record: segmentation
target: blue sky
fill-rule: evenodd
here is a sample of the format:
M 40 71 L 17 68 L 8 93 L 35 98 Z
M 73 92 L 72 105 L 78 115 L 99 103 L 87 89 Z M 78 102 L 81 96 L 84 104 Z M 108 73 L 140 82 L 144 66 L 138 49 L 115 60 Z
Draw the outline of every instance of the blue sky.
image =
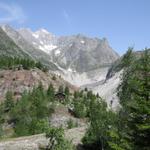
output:
M 101 38 L 106 37 L 108 40 L 112 48 L 120 54 L 122 54 L 126 51 L 129 46 L 133 46 L 135 50 L 140 50 L 150 46 L 150 0 L 0 0 L 0 23 L 6 23 L 11 25 L 16 28 L 25 27 L 30 28 L 34 31 L 40 28 L 45 28 L 50 32 L 57 35 L 69 35 L 81 33 L 91 37 L 97 37 Z

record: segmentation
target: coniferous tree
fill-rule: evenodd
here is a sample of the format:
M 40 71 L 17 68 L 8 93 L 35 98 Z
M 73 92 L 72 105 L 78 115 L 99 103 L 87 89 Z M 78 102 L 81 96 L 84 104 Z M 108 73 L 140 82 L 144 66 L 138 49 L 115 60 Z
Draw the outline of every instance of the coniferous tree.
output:
M 148 150 L 150 147 L 149 140 L 150 142 L 150 118 L 150 94 L 150 80 L 149 76 L 150 72 L 150 55 L 149 50 L 146 49 L 139 60 L 134 60 L 130 65 L 125 71 L 123 75 L 123 80 L 120 87 L 119 95 L 120 101 L 122 105 L 123 106 L 121 112 L 120 110 L 122 126 L 124 129 L 122 127 L 121 136 L 120 140 L 124 141 L 125 146 L 124 149 Z M 121 125 L 120 128 L 121 130 Z
M 60 85 L 58 91 L 58 93 L 64 93 L 64 89 L 63 85 Z
M 5 108 L 6 111 L 10 111 L 14 106 L 13 93 L 11 91 L 7 91 L 4 104 Z
M 68 95 L 69 97 L 70 93 L 68 86 L 66 86 L 64 92 L 67 97 Z
M 55 90 L 52 84 L 50 84 L 48 88 L 47 93 L 48 99 L 49 97 L 52 101 L 54 99 L 55 91 Z
M 144 53 L 143 55 L 137 63 L 136 63 L 134 71 L 131 78 L 130 77 L 129 84 L 131 96 L 130 98 L 131 103 L 128 103 L 127 108 L 128 112 L 129 110 L 128 127 L 130 131 L 129 133 L 131 138 L 128 140 L 131 142 L 133 142 L 133 147 L 138 150 L 148 150 L 150 147 L 150 102 L 150 54 L 147 49 Z

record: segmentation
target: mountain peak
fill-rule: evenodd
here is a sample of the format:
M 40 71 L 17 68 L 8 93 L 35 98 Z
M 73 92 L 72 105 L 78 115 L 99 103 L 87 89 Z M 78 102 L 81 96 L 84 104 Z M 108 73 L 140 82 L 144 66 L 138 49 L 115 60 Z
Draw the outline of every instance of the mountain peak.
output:
M 41 33 L 49 34 L 49 33 L 46 29 L 42 28 L 37 31 L 35 32 L 43 32 Z
M 40 28 L 40 29 L 34 32 L 36 34 L 48 36 L 50 35 L 51 36 L 56 36 L 52 33 L 51 33 L 45 29 L 44 28 Z

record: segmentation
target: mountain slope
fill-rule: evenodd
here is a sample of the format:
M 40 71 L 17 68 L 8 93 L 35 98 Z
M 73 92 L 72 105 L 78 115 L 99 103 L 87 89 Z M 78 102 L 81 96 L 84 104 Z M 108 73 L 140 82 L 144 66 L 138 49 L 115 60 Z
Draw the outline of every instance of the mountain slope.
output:
M 90 38 L 80 34 L 76 35 L 68 36 L 57 37 L 53 35 L 47 31 L 43 29 L 37 30 L 39 31 L 33 32 L 28 29 L 20 29 L 19 32 L 32 46 L 40 49 L 45 52 L 50 56 L 51 60 L 59 69 L 54 72 L 60 75 L 66 80 L 70 82 L 75 85 L 80 86 L 100 81 L 100 80 L 104 80 L 107 73 L 108 69 L 114 61 L 116 61 L 119 57 L 119 55 L 110 47 L 108 42 L 106 38 L 101 39 L 95 38 Z
M 47 31 L 43 29 L 37 30 L 39 31 L 33 32 L 28 29 L 20 29 L 19 32 L 32 46 L 40 49 L 50 55 L 53 62 L 54 62 L 62 68 L 66 70 L 68 69 L 81 73 L 86 72 L 90 70 L 93 70 L 102 66 L 106 66 L 109 65 L 117 59 L 119 58 L 119 55 L 110 47 L 108 42 L 106 38 L 101 39 L 95 38 L 90 38 L 80 34 L 71 36 L 57 37 L 53 35 Z
M 32 69 L 30 70 L 0 70 L 0 100 L 2 100 L 4 98 L 7 91 L 12 91 L 18 99 L 18 97 L 20 97 L 23 92 L 26 91 L 33 90 L 31 89 L 35 86 L 38 86 L 39 83 L 42 83 L 45 89 L 47 89 L 50 83 L 57 89 L 62 85 L 63 87 L 67 86 L 69 87 L 71 92 L 72 92 L 79 89 L 69 83 L 58 76 L 57 76 L 50 72 L 51 73 L 45 73 L 38 69 Z M 53 77 L 54 75 L 56 79 L 54 81 Z
M 85 36 L 79 34 L 79 35 L 72 36 L 66 37 L 60 37 L 58 40 L 58 48 L 57 48 L 52 51 L 52 55 L 53 61 L 54 61 L 62 67 L 62 68 L 74 70 L 75 71 L 81 73 L 96 69 L 100 67 L 109 65 L 117 59 L 120 57 L 113 51 L 113 50 L 109 45 L 106 39 L 89 38 Z
M 81 86 L 89 84 L 93 84 L 104 80 L 108 70 L 112 63 L 116 61 L 120 56 L 110 47 L 108 42 L 106 38 L 101 39 L 95 38 L 90 38 L 81 34 L 69 36 L 63 36 L 57 37 L 44 29 L 41 29 L 35 32 L 28 29 L 15 30 L 6 24 L 5 26 L 2 26 L 3 30 L 15 43 L 19 47 L 26 53 L 35 60 L 41 61 L 45 65 L 52 71 L 57 74 L 62 76 L 64 79 L 77 86 Z
M 56 47 L 57 38 L 56 36 L 50 33 L 44 29 L 41 29 L 35 32 L 33 32 L 29 29 L 23 28 L 21 29 L 19 29 L 18 32 L 23 36 L 25 40 L 29 42 L 31 45 L 37 49 L 39 49 L 49 54 L 51 51 L 51 50 L 56 48 L 57 46 Z
M 27 41 L 15 30 L 9 26 L 7 25 L 3 25 L 5 26 L 2 26 L 3 31 L 13 40 L 16 44 L 17 45 L 25 52 L 29 54 L 27 55 L 31 55 L 29 56 L 31 57 L 35 60 L 40 61 L 45 65 L 51 70 L 59 70 L 56 65 L 51 62 L 50 60 L 50 56 L 49 56 L 44 52 L 40 50 L 35 48 Z
M 29 55 L 27 53 L 23 52 L 21 48 L 17 45 L 16 45 L 12 39 L 8 36 L 7 35 L 2 29 L 0 26 L 0 55 L 14 56 L 23 57 L 29 57 Z

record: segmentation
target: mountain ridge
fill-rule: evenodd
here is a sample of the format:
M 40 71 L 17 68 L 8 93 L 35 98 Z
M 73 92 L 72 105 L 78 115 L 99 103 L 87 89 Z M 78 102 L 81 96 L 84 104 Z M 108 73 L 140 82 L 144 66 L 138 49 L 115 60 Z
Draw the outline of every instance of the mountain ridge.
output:
M 108 40 L 105 38 L 100 39 L 98 38 L 94 38 L 88 37 L 82 34 L 73 35 L 69 36 L 61 36 L 59 37 L 54 35 L 46 30 L 42 28 L 34 32 L 30 29 L 23 28 L 16 30 L 7 25 L 2 28 L 8 36 L 23 50 L 36 60 L 41 61 L 45 65 L 49 67 L 49 69 L 58 75 L 61 75 L 64 79 L 77 86 L 84 86 L 82 85 L 98 82 L 105 79 L 108 70 L 112 63 L 116 61 L 120 56 L 113 50 L 109 44 Z

